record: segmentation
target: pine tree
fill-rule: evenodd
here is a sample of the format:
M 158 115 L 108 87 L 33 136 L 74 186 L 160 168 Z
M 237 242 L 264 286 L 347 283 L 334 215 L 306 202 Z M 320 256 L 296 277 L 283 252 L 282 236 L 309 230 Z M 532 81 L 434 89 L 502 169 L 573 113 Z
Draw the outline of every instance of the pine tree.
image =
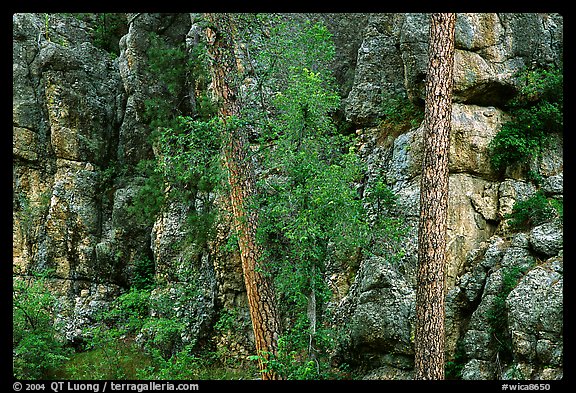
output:
M 451 123 L 454 47 L 455 14 L 445 13 L 436 13 L 431 15 L 428 71 L 426 85 L 424 142 L 424 154 L 422 167 L 419 228 L 418 233 L 418 265 L 416 303 L 415 361 L 415 379 L 444 379 L 445 298 L 446 231 L 447 225 L 449 136 Z
M 236 43 L 234 39 L 235 29 L 234 16 L 229 14 L 206 14 L 209 25 L 206 31 L 208 43 L 207 49 L 211 62 L 212 87 L 219 105 L 219 117 L 223 124 L 224 134 L 224 159 L 227 170 L 230 190 L 230 198 L 234 219 L 235 228 L 238 235 L 242 266 L 255 340 L 256 351 L 259 356 L 259 364 L 263 379 L 279 379 L 278 375 L 266 368 L 268 359 L 277 354 L 277 339 L 279 332 L 279 319 L 271 280 L 265 273 L 265 269 L 262 265 L 262 249 L 256 239 L 258 220 L 257 210 L 247 208 L 255 193 L 255 180 L 254 171 L 248 156 L 248 139 L 245 131 L 235 119 L 239 119 L 241 111 L 237 78 L 240 61 L 235 54 Z

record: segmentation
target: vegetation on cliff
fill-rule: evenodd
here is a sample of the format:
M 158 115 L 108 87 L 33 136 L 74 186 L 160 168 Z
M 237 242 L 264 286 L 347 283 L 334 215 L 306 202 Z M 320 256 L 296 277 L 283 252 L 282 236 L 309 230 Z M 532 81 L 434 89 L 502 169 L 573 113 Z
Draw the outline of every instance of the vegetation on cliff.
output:
M 210 65 L 213 58 L 206 46 L 206 29 L 216 27 L 196 14 L 15 14 L 14 18 L 13 369 L 17 379 L 259 379 L 264 371 L 289 379 L 414 379 L 416 264 L 416 227 L 423 151 L 422 96 L 427 15 L 306 15 L 238 14 L 234 34 L 236 63 L 227 77 L 235 82 L 240 110 L 225 126 L 212 95 Z M 563 118 L 562 67 L 554 67 L 560 17 L 552 15 L 460 14 L 456 27 L 456 101 L 452 107 L 453 147 L 449 159 L 448 260 L 446 264 L 446 369 L 449 379 L 556 378 L 562 375 L 562 138 Z M 239 235 L 231 219 L 229 174 L 223 156 L 230 125 L 247 137 L 248 159 L 255 170 L 254 194 L 246 208 L 258 212 L 256 238 L 262 250 L 262 272 L 274 285 L 280 320 L 276 354 L 256 354 L 239 255 Z M 548 34 L 525 33 L 527 22 Z M 525 46 L 542 48 L 544 55 L 527 51 Z M 347 83 L 355 94 L 349 94 L 339 83 Z

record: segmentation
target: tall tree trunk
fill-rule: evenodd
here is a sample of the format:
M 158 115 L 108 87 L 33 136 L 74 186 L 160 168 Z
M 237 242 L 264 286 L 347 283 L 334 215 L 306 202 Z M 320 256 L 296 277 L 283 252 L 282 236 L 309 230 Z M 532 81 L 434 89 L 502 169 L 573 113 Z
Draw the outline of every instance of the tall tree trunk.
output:
M 418 239 L 418 266 L 416 300 L 415 363 L 415 379 L 444 379 L 445 347 L 445 285 L 446 239 L 448 199 L 448 169 L 450 125 L 451 121 L 454 50 L 454 32 L 456 15 L 447 13 L 436 13 L 431 16 L 428 72 L 426 86 L 424 143 L 424 152 L 421 183 L 420 212 Z
M 206 14 L 209 25 L 207 29 L 208 54 L 211 59 L 212 90 L 219 101 L 219 116 L 224 123 L 225 131 L 224 161 L 228 171 L 230 198 L 234 219 L 235 228 L 238 234 L 241 259 L 257 353 L 260 357 L 259 364 L 263 379 L 279 379 L 278 375 L 270 371 L 266 371 L 268 357 L 277 353 L 277 339 L 279 331 L 279 319 L 272 284 L 261 263 L 262 251 L 256 240 L 258 217 L 257 210 L 247 208 L 255 191 L 255 183 L 253 169 L 248 156 L 248 142 L 244 131 L 236 124 L 232 124 L 231 120 L 240 114 L 238 91 L 238 60 L 235 53 L 234 31 L 235 27 L 230 14 Z

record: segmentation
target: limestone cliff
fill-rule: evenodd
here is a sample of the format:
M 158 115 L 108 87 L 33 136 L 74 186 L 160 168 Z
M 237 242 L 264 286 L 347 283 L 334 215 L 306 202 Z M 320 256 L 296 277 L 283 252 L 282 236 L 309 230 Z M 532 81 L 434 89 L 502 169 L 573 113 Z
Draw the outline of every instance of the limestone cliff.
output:
M 185 47 L 189 53 L 202 33 L 193 14 L 126 14 L 126 31 L 119 40 L 119 54 L 116 58 L 94 45 L 94 25 L 69 15 L 15 14 L 13 18 L 13 271 L 16 276 L 43 269 L 54 269 L 52 285 L 59 298 L 58 316 L 64 323 L 63 333 L 72 342 L 82 339 L 82 328 L 91 324 L 93 315 L 130 286 L 139 265 L 149 263 L 166 284 L 153 295 L 175 304 L 169 316 L 183 319 L 188 329 L 183 343 L 208 338 L 220 310 L 237 308 L 244 310 L 237 318 L 248 321 L 240 263 L 235 253 L 220 251 L 228 234 L 227 223 L 222 223 L 214 242 L 204 246 L 191 239 L 183 224 L 188 211 L 203 208 L 200 197 L 187 204 L 169 199 L 151 223 L 137 223 L 127 206 L 146 180 L 137 169 L 138 162 L 156 157 L 145 112 L 147 100 L 162 94 L 162 85 L 147 65 L 152 33 L 161 36 L 168 45 Z M 516 202 L 534 196 L 538 187 L 514 166 L 501 173 L 490 167 L 488 145 L 509 118 L 505 105 L 517 91 L 515 74 L 528 65 L 557 65 L 562 62 L 563 18 L 556 14 L 458 14 L 456 32 L 455 82 L 450 155 L 450 207 L 448 228 L 447 309 L 448 359 L 463 358 L 462 379 L 526 378 L 531 379 L 557 379 L 563 376 L 563 221 L 551 220 L 524 232 L 512 233 L 503 220 Z M 337 51 L 334 68 L 344 103 L 340 114 L 341 122 L 359 136 L 359 150 L 367 164 L 366 183 L 381 177 L 399 198 L 394 214 L 404 217 L 410 230 L 403 260 L 393 265 L 377 258 L 362 258 L 356 271 L 334 272 L 340 295 L 332 303 L 337 319 L 348 327 L 348 338 L 334 357 L 353 365 L 368 379 L 403 379 L 412 378 L 416 253 L 422 125 L 393 128 L 385 124 L 387 99 L 404 94 L 413 104 L 422 106 L 427 59 L 427 14 L 301 14 L 297 15 L 324 21 L 334 36 Z M 499 360 L 487 315 L 503 285 L 503 278 L 511 268 L 524 268 L 524 273 L 506 298 L 507 328 L 512 338 L 512 358 Z M 563 200 L 563 137 L 561 133 L 529 167 L 541 176 L 539 187 L 547 197 Z M 219 345 L 232 347 L 239 355 L 251 351 L 249 327 L 231 337 L 217 337 Z M 194 98 L 194 83 L 188 80 L 181 88 L 190 101 Z M 183 100 L 173 105 L 195 105 Z

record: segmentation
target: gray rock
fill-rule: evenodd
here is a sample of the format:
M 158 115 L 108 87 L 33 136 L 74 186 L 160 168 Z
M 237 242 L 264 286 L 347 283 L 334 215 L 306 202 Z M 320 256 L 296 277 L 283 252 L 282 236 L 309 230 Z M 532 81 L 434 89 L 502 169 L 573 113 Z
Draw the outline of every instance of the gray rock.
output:
M 555 221 L 551 222 L 548 222 L 533 228 L 530 232 L 529 237 L 530 245 L 534 251 L 548 257 L 556 255 L 563 249 L 563 225 L 561 221 Z
M 404 353 L 409 354 L 413 352 L 411 340 L 410 341 L 414 315 L 415 290 L 392 268 L 388 267 L 380 258 L 373 258 L 364 262 L 363 280 L 359 281 L 357 300 L 358 304 L 351 321 L 351 341 L 360 342 L 375 349 L 379 348 L 385 352 Z
M 557 195 L 563 193 L 563 172 L 559 173 L 559 174 L 547 177 L 544 181 L 542 185 L 542 190 L 547 194 Z
M 495 366 L 494 362 L 490 361 L 485 361 L 476 359 L 472 359 L 471 361 L 467 362 L 464 366 L 462 370 L 462 380 L 491 380 L 495 378 L 496 373 Z
M 500 106 L 513 96 L 515 89 L 514 74 L 525 66 L 531 64 L 543 65 L 560 62 L 562 57 L 562 16 L 558 14 L 529 14 L 461 13 L 457 17 L 455 37 L 456 42 L 454 100 L 458 102 L 486 106 Z M 370 15 L 363 43 L 359 49 L 355 80 L 347 100 L 346 115 L 348 120 L 362 126 L 373 125 L 384 113 L 380 105 L 384 94 L 394 95 L 405 92 L 413 102 L 423 101 L 425 94 L 424 90 L 428 56 L 429 15 L 421 13 L 391 15 L 387 14 Z
M 524 233 L 519 233 L 513 238 L 509 248 L 504 253 L 501 263 L 502 267 L 509 268 L 517 268 L 525 270 L 533 266 L 536 261 L 529 248 L 528 241 L 528 236 Z
M 413 366 L 406 363 L 406 359 L 411 357 L 413 353 L 413 338 L 415 303 L 415 292 L 412 286 L 405 281 L 396 269 L 381 258 L 374 257 L 362 261 L 359 273 L 347 296 L 343 299 L 337 313 L 340 321 L 349 333 L 344 346 L 344 352 L 339 355 L 351 362 L 368 362 L 373 368 L 384 367 L 399 369 L 409 369 Z
M 553 263 L 561 263 L 562 259 L 553 258 L 527 272 L 515 288 L 511 291 L 506 300 L 506 305 L 508 309 L 509 329 L 511 334 L 515 358 L 519 361 L 529 362 L 535 370 L 545 368 L 549 366 L 557 367 L 562 364 L 563 354 L 563 274 L 551 269 Z
M 403 74 L 403 64 L 400 51 L 397 45 L 400 28 L 404 16 L 400 14 L 370 14 L 366 26 L 363 36 L 363 40 L 357 52 L 357 62 L 355 70 L 354 82 L 346 100 L 345 112 L 347 120 L 359 125 L 373 125 L 383 112 L 382 99 L 403 91 L 403 81 L 397 77 Z

